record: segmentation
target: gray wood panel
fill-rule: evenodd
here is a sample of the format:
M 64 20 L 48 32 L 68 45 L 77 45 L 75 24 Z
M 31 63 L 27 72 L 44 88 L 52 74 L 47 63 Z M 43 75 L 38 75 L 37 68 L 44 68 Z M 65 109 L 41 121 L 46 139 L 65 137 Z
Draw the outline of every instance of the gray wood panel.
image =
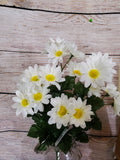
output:
M 0 0 L 0 4 L 3 5 L 13 6 L 26 8 L 35 9 L 47 10 L 51 11 L 66 12 L 70 12 L 87 13 L 97 13 L 114 12 L 120 12 L 120 1 L 118 0 L 102 0 L 98 1 L 94 0 L 90 1 L 91 0 L 76 0 L 78 1 L 72 0 L 63 0 L 65 1 L 55 0 L 50 1 L 48 0 Z

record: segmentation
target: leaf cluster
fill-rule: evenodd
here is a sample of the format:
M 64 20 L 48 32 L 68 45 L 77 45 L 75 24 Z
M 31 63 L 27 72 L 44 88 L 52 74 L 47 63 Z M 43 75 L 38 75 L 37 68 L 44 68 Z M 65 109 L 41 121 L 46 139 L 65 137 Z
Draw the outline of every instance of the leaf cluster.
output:
M 67 133 L 62 139 L 58 145 L 59 149 L 60 149 L 65 153 L 67 153 L 70 149 L 73 143 L 73 141 L 77 141 L 87 143 L 89 140 L 88 136 L 86 132 L 88 130 L 92 128 L 97 130 L 101 130 L 102 129 L 102 125 L 101 122 L 96 113 L 97 110 L 104 106 L 104 101 L 98 97 L 95 96 L 87 97 L 89 89 L 89 87 L 87 88 L 86 89 L 82 83 L 78 81 L 76 84 L 75 79 L 75 77 L 67 76 L 66 76 L 64 82 L 59 83 L 61 87 L 61 90 L 58 90 L 56 86 L 52 85 L 49 87 L 50 91 L 50 95 L 51 94 L 53 98 L 58 97 L 60 97 L 62 93 L 63 93 L 69 97 L 75 97 L 76 99 L 80 97 L 83 101 L 86 99 L 87 99 L 87 105 L 91 105 L 92 106 L 92 110 L 94 113 L 94 114 L 91 121 L 86 123 L 86 128 L 84 129 L 80 128 L 82 127 L 77 127 L 73 126 L 73 128 L 67 132 Z M 57 129 L 55 124 L 51 125 L 48 124 L 48 121 L 49 117 L 47 114 L 47 112 L 51 110 L 52 106 L 50 103 L 48 105 L 44 105 L 44 112 L 41 113 L 39 112 L 31 116 L 35 123 L 35 124 L 32 125 L 28 133 L 28 136 L 35 138 L 38 138 L 39 140 L 40 145 L 39 146 L 37 149 L 41 151 L 45 151 L 49 146 L 54 146 L 56 141 L 59 137 L 65 128 L 66 127 L 61 127 L 61 129 Z

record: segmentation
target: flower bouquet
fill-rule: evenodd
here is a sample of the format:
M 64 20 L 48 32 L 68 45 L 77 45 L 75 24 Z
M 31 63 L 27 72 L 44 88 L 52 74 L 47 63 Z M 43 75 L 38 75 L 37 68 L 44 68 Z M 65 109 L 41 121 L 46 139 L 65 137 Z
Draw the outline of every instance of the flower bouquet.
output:
M 64 41 L 63 39 L 57 38 L 56 40 L 50 39 L 49 43 L 46 48 L 46 52 L 49 58 L 49 64 L 42 66 L 35 65 L 34 67 L 30 67 L 24 71 L 20 79 L 16 93 L 16 97 L 13 97 L 13 101 L 16 103 L 12 107 L 16 109 L 16 115 L 22 114 L 24 118 L 25 117 L 30 117 L 34 120 L 34 124 L 33 124 L 28 132 L 28 136 L 39 139 L 39 144 L 36 149 L 40 151 L 46 151 L 49 146 L 53 146 L 56 150 L 56 159 L 59 159 L 59 150 L 67 154 L 76 141 L 83 142 L 87 143 L 89 140 L 87 132 L 90 129 L 101 130 L 102 126 L 101 122 L 97 115 L 96 111 L 104 106 L 104 97 L 108 96 L 112 97 L 113 101 L 111 105 L 116 115 L 120 115 L 120 94 L 117 90 L 117 88 L 112 82 L 113 77 L 116 72 L 114 69 L 115 64 L 112 60 L 107 54 L 98 53 L 96 54 L 86 55 L 86 57 L 84 53 L 78 51 L 77 46 Z

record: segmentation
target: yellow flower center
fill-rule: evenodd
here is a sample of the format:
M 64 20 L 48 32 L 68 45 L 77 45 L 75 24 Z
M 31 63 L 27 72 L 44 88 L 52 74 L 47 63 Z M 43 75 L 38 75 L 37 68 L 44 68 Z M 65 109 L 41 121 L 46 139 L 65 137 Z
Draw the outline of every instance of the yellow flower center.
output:
M 23 107 L 27 107 L 29 104 L 27 99 L 23 99 L 21 102 L 21 104 Z
M 58 57 L 59 57 L 64 53 L 62 51 L 58 51 L 54 54 Z
M 62 117 L 67 114 L 67 110 L 65 106 L 61 106 L 59 112 L 58 110 L 58 114 L 61 118 Z
M 99 71 L 97 69 L 93 69 L 89 71 L 89 76 L 93 79 L 95 79 L 99 77 Z
M 80 119 L 83 115 L 83 110 L 77 108 L 75 109 L 76 111 L 74 115 L 73 115 L 76 119 Z
M 39 92 L 35 94 L 34 93 L 33 97 L 35 101 L 40 101 L 42 98 L 42 94 Z
M 107 92 L 105 93 L 108 93 L 108 89 L 104 90 Z
M 74 76 L 76 74 L 80 76 L 81 76 L 82 73 L 78 70 L 74 70 L 73 72 Z
M 31 81 L 39 81 L 38 77 L 36 76 L 38 75 L 34 76 L 31 78 Z
M 49 81 L 55 81 L 55 76 L 51 74 L 47 74 L 49 75 L 46 75 L 46 80 Z

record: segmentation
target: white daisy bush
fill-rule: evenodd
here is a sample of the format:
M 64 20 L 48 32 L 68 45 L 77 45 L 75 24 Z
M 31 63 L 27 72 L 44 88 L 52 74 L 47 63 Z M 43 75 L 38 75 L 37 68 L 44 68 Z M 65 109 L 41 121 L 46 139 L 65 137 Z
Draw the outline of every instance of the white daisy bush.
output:
M 116 64 L 112 60 L 107 54 L 97 53 L 93 53 L 89 55 L 89 56 L 78 50 L 75 44 L 71 44 L 62 39 L 58 38 L 56 40 L 50 39 L 49 43 L 47 46 L 46 52 L 50 60 L 50 63 L 44 66 L 40 66 L 36 64 L 33 67 L 31 66 L 26 69 L 21 76 L 16 93 L 16 97 L 13 97 L 13 101 L 15 102 L 13 106 L 16 110 L 16 116 L 22 114 L 23 117 L 30 117 L 34 120 L 34 124 L 31 127 L 27 135 L 34 138 L 39 138 L 39 142 L 40 144 L 37 148 L 37 150 L 44 151 L 50 146 L 56 146 L 65 153 L 68 152 L 75 141 L 86 142 L 89 140 L 87 132 L 90 129 L 102 130 L 102 126 L 101 122 L 97 115 L 96 111 L 104 106 L 104 98 L 109 96 L 113 99 L 113 103 L 111 105 L 115 114 L 120 116 L 120 92 L 117 91 L 117 88 L 112 82 L 113 77 L 116 72 L 114 68 Z

